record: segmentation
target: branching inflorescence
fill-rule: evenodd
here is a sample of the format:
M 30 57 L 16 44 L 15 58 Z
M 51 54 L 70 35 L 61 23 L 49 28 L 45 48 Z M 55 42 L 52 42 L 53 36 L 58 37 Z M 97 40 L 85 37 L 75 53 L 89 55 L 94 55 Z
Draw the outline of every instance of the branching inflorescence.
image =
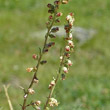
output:
M 24 91 L 24 99 L 22 107 L 22 110 L 26 110 L 27 107 L 31 106 L 35 109 L 37 110 L 41 110 L 40 106 L 41 102 L 42 101 L 38 101 L 40 100 L 33 102 L 32 100 L 30 104 L 27 104 L 27 100 L 29 95 L 31 94 L 31 95 L 35 93 L 35 90 L 34 92 L 33 87 L 34 83 L 38 83 L 39 81 L 37 77 L 38 70 L 40 66 L 41 65 L 47 63 L 47 61 L 46 60 L 42 60 L 43 55 L 49 51 L 49 48 L 55 45 L 55 42 L 49 42 L 48 44 L 48 38 L 55 38 L 57 37 L 53 34 L 56 33 L 58 30 L 59 32 L 59 27 L 53 27 L 54 24 L 60 22 L 60 16 L 62 16 L 62 13 L 60 12 L 58 12 L 59 6 L 62 4 L 67 4 L 68 2 L 68 0 L 55 0 L 54 3 L 55 4 L 48 4 L 47 7 L 49 8 L 48 13 L 50 13 L 49 17 L 48 18 L 48 22 L 46 23 L 47 31 L 46 36 L 45 34 L 45 39 L 42 50 L 40 47 L 39 51 L 40 50 L 38 55 L 34 54 L 32 56 L 34 60 L 37 60 L 37 65 L 34 67 L 25 69 L 28 71 L 26 72 L 33 72 L 34 74 L 31 82 L 27 90 L 23 89 Z M 64 27 L 66 33 L 66 37 L 64 38 L 65 42 L 65 46 L 62 53 L 61 54 L 60 59 L 60 63 L 56 78 L 52 78 L 54 79 L 50 82 L 48 89 L 49 87 L 50 92 L 46 102 L 44 106 L 44 110 L 49 110 L 50 107 L 58 106 L 59 103 L 58 103 L 56 99 L 52 97 L 52 95 L 54 91 L 56 85 L 61 75 L 62 80 L 65 80 L 66 74 L 68 73 L 70 65 L 71 67 L 72 65 L 72 61 L 71 63 L 70 56 L 71 52 L 73 52 L 74 45 L 72 39 L 72 28 L 74 20 L 74 16 L 71 12 L 66 18 L 67 23 Z

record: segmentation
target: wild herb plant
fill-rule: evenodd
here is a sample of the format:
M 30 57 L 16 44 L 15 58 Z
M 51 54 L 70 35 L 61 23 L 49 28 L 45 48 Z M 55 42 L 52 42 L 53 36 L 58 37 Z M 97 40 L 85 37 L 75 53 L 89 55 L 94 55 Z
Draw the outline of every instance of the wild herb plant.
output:
M 60 18 L 63 14 L 60 12 L 58 12 L 58 10 L 61 4 L 67 4 L 69 0 L 55 0 L 53 4 L 50 4 L 50 3 L 47 5 L 48 9 L 48 13 L 50 14 L 48 18 L 48 20 L 46 24 L 47 29 L 47 33 L 45 35 L 45 40 L 43 46 L 43 48 L 39 48 L 39 52 L 36 56 L 36 54 L 33 54 L 32 58 L 37 61 L 37 63 L 35 67 L 27 68 L 27 72 L 33 72 L 33 77 L 28 88 L 26 89 L 23 88 L 24 92 L 24 100 L 22 105 L 22 110 L 26 110 L 27 108 L 27 107 L 31 106 L 35 109 L 37 110 L 41 110 L 40 106 L 41 102 L 40 100 L 35 101 L 31 101 L 28 105 L 28 102 L 27 104 L 28 96 L 33 94 L 36 92 L 33 89 L 33 85 L 36 84 L 38 84 L 39 81 L 38 76 L 38 72 L 40 65 L 47 63 L 47 60 L 42 60 L 44 55 L 48 52 L 51 47 L 55 45 L 55 42 L 49 42 L 48 44 L 48 39 L 54 39 L 56 38 L 55 33 L 59 31 L 59 27 L 56 27 L 53 25 L 60 22 Z M 66 34 L 67 35 L 63 38 L 65 41 L 65 46 L 63 47 L 62 48 L 63 51 L 59 54 L 61 54 L 60 59 L 60 64 L 58 68 L 58 70 L 56 74 L 56 78 L 55 76 L 50 83 L 48 88 L 49 90 L 49 94 L 47 98 L 46 102 L 43 109 L 46 110 L 50 110 L 52 107 L 60 105 L 59 104 L 59 102 L 53 97 L 53 93 L 55 88 L 58 83 L 58 81 L 61 77 L 62 80 L 65 80 L 67 73 L 68 75 L 69 67 L 73 65 L 72 64 L 71 59 L 70 61 L 71 52 L 74 52 L 74 46 L 72 34 L 72 28 L 74 20 L 74 16 L 73 13 L 69 13 L 66 18 L 67 23 L 66 24 L 64 27 Z

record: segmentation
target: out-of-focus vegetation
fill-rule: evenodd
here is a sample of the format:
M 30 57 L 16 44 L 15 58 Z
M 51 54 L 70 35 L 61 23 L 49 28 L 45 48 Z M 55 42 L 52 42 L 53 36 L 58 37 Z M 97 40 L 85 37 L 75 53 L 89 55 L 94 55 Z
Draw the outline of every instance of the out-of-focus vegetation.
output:
M 79 26 L 85 28 L 91 28 L 96 29 L 97 33 L 93 39 L 84 44 L 80 48 L 76 42 L 75 52 L 72 56 L 73 66 L 70 71 L 66 80 L 60 83 L 57 87 L 54 96 L 60 102 L 60 106 L 56 110 L 110 110 L 110 67 L 109 69 L 110 61 L 110 19 L 109 21 L 110 15 L 110 0 L 71 0 L 69 4 L 61 6 L 61 10 L 64 14 L 61 24 L 64 24 L 65 17 L 68 12 L 74 12 L 76 20 L 75 22 L 75 26 Z M 30 66 L 34 66 L 36 63 L 32 58 L 32 54 L 38 52 L 38 47 L 42 46 L 43 39 L 40 39 L 41 36 L 38 38 L 33 37 L 33 33 L 40 30 L 45 29 L 45 23 L 48 17 L 46 5 L 49 1 L 51 2 L 54 0 L 0 0 L 0 106 L 0 110 L 9 110 L 8 105 L 4 91 L 2 87 L 3 84 L 11 84 L 11 87 L 9 89 L 9 93 L 15 110 L 20 110 L 20 104 L 22 104 L 23 98 L 23 92 L 19 89 L 18 85 L 21 85 L 26 88 L 29 84 L 30 80 L 32 77 L 32 73 L 27 73 L 25 69 Z M 59 49 L 62 44 L 61 38 L 56 38 L 57 44 L 53 49 L 51 49 L 47 55 L 45 55 L 44 59 L 48 59 L 48 63 L 40 68 L 38 76 L 40 81 L 39 86 L 35 85 L 36 93 L 34 96 L 30 97 L 30 101 L 32 97 L 37 100 L 45 101 L 48 93 L 48 85 L 52 77 L 52 76 L 56 74 L 56 69 L 58 68 L 59 58 Z M 32 108 L 26 109 L 28 110 Z

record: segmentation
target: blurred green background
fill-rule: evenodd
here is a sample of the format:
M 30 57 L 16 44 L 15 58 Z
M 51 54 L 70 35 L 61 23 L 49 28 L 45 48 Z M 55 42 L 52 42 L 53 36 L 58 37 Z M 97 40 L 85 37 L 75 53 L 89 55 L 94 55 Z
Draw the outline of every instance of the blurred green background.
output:
M 78 43 L 75 38 L 75 52 L 72 56 L 73 65 L 71 68 L 67 78 L 65 81 L 60 81 L 58 86 L 57 86 L 55 91 L 54 96 L 60 103 L 59 107 L 50 110 L 110 110 L 110 50 L 110 0 L 70 0 L 69 4 L 61 6 L 60 10 L 64 13 L 61 24 L 64 24 L 65 17 L 68 12 L 74 12 L 76 21 L 75 22 L 75 26 L 77 26 L 88 29 L 91 28 L 97 31 L 94 37 L 81 46 L 80 47 Z M 26 68 L 33 66 L 37 63 L 32 59 L 32 54 L 38 52 L 38 47 L 42 47 L 43 40 L 43 36 L 33 37 L 33 33 L 45 29 L 45 23 L 49 14 L 46 14 L 48 10 L 46 6 L 49 1 L 51 3 L 55 0 L 0 0 L 0 110 L 9 110 L 8 105 L 4 91 L 2 85 L 5 84 L 11 84 L 9 90 L 9 94 L 13 104 L 14 110 L 20 110 L 20 105 L 23 101 L 23 90 L 19 89 L 18 85 L 22 85 L 23 87 L 27 88 L 32 77 L 32 74 L 26 72 Z M 48 89 L 48 85 L 53 76 L 55 76 L 56 72 L 59 62 L 59 49 L 62 45 L 62 41 L 59 37 L 56 40 L 56 46 L 51 49 L 48 54 L 44 56 L 44 59 L 48 59 L 48 64 L 41 66 L 39 72 L 38 77 L 40 81 L 39 86 L 35 85 L 36 94 L 30 97 L 30 101 L 33 97 L 35 101 L 36 100 L 40 100 L 44 103 L 48 94 L 49 90 Z M 28 110 L 32 108 L 28 108 Z

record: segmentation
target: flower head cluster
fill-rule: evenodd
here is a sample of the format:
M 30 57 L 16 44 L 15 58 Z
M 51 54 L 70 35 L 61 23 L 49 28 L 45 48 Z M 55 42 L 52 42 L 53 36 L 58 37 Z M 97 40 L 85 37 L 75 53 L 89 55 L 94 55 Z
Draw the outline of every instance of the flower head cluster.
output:
M 55 33 L 59 31 L 59 27 L 55 26 L 56 27 L 52 27 L 54 23 L 59 23 L 60 21 L 60 19 L 59 19 L 62 15 L 62 13 L 60 12 L 58 12 L 59 7 L 61 3 L 61 1 L 59 0 L 55 0 L 53 4 L 50 4 L 50 3 L 47 5 L 48 9 L 48 13 L 50 13 L 49 18 L 48 16 L 48 20 L 46 24 L 47 29 L 50 30 L 48 34 L 49 37 L 52 38 L 56 38 L 56 37 Z M 47 44 L 46 45 L 44 49 L 44 53 L 48 52 L 50 47 L 54 46 L 55 44 L 55 42 L 51 42 Z
M 62 69 L 63 73 L 62 76 L 62 80 L 65 80 L 65 74 L 68 73 L 69 67 L 72 66 L 72 61 L 71 63 L 70 56 L 71 52 L 73 52 L 74 46 L 73 40 L 71 39 L 73 39 L 72 36 L 72 25 L 73 27 L 74 18 L 72 13 L 71 12 L 68 16 L 67 14 L 66 21 L 67 19 L 67 23 L 64 28 L 66 32 L 66 38 L 65 39 L 66 43 L 64 56 L 60 56 L 60 59 L 61 61 L 64 60 L 63 68 Z M 66 58 L 63 58 L 64 57 Z
M 55 4 L 50 4 L 50 3 L 46 6 L 49 8 L 48 13 L 50 13 L 50 14 L 48 18 L 48 23 L 47 21 L 46 25 L 48 29 L 51 25 L 51 23 L 54 19 L 56 23 L 59 22 L 60 22 L 59 17 L 63 15 L 62 14 L 61 12 L 57 12 L 58 8 L 59 10 L 59 5 L 61 4 L 60 0 L 55 0 L 54 3 Z
M 69 33 L 72 27 L 75 20 L 73 16 L 75 16 L 71 13 L 68 15 L 67 15 L 66 19 L 68 23 L 69 24 L 65 25 L 66 34 L 67 33 Z
M 52 108 L 54 106 L 58 106 L 58 104 L 59 104 L 55 98 L 50 98 L 49 100 L 49 104 Z

